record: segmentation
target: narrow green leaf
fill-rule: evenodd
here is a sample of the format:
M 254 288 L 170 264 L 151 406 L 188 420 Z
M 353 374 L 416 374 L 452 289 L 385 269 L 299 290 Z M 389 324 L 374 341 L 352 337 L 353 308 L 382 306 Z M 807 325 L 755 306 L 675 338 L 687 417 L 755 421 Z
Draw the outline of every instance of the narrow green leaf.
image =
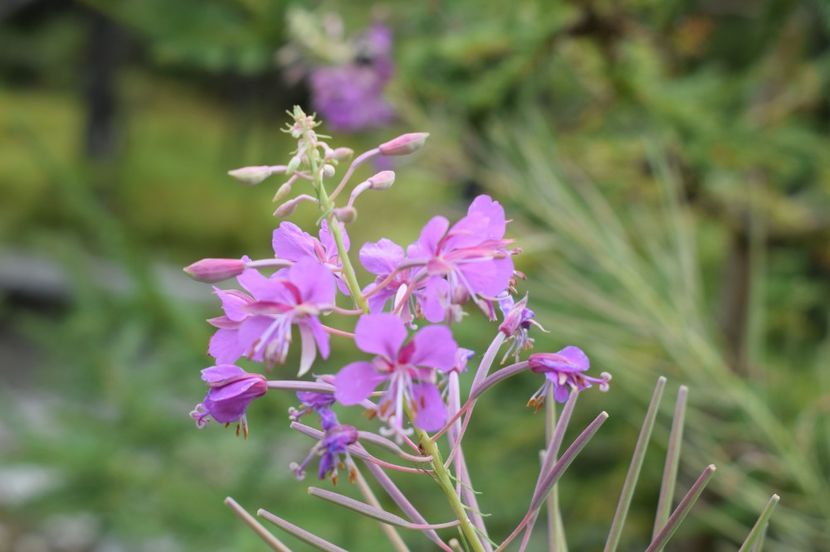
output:
M 778 503 L 780 499 L 779 495 L 773 494 L 770 498 L 755 524 L 740 548 L 738 552 L 761 552 L 761 548 L 763 540 L 770 518 L 775 507 Z

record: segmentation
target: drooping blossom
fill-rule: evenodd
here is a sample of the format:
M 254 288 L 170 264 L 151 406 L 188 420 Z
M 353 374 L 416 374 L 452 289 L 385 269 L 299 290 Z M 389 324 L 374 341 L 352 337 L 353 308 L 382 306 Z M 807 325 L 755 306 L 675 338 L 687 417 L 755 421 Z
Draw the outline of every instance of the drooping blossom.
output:
M 313 412 L 317 413 L 320 418 L 322 429 L 327 430 L 337 425 L 338 421 L 332 407 L 337 401 L 332 393 L 327 393 L 308 391 L 300 391 L 295 394 L 302 405 L 299 409 L 295 408 L 289 409 L 289 416 L 292 421 L 298 421 L 304 416 Z
M 517 303 L 509 293 L 505 293 L 497 300 L 503 315 L 503 322 L 498 328 L 506 337 L 509 342 L 507 350 L 502 361 L 512 354 L 517 362 L 521 351 L 532 349 L 534 341 L 529 335 L 530 326 L 535 326 L 542 331 L 547 331 L 534 319 L 535 315 L 533 310 L 527 308 L 528 298 L 527 294 Z
M 255 269 L 248 269 L 236 279 L 246 291 L 216 289 L 225 315 L 208 321 L 218 329 L 210 341 L 209 352 L 220 363 L 231 363 L 243 356 L 266 364 L 283 363 L 288 353 L 292 337 L 292 326 L 298 326 L 302 344 L 302 350 L 299 374 L 307 372 L 315 358 L 318 350 L 324 359 L 329 355 L 329 336 L 317 317 L 321 312 L 331 308 L 335 300 L 335 281 L 330 271 L 317 261 L 309 258 L 302 258 L 289 268 L 281 270 L 267 278 Z
M 585 373 L 590 367 L 590 362 L 586 354 L 579 348 L 575 346 L 568 346 L 555 353 L 535 353 L 530 355 L 528 359 L 529 366 L 531 371 L 544 374 L 546 379 L 543 385 L 528 401 L 528 405 L 539 409 L 544 402 L 548 390 L 552 385 L 554 399 L 558 402 L 566 402 L 571 392 L 579 392 L 590 387 L 596 383 L 601 391 L 608 391 L 611 374 L 604 372 L 598 377 L 589 376 Z
M 275 255 L 279 258 L 295 262 L 305 258 L 314 259 L 330 270 L 335 277 L 338 287 L 342 293 L 349 295 L 348 287 L 341 275 L 342 261 L 339 256 L 339 252 L 326 220 L 322 220 L 319 234 L 319 239 L 312 236 L 291 222 L 286 221 L 281 223 L 278 228 L 273 231 L 272 244 Z M 338 222 L 343 238 L 344 247 L 347 252 L 351 246 L 345 226 Z
M 355 426 L 336 424 L 326 429 L 323 439 L 314 445 L 309 453 L 301 463 L 292 463 L 290 467 L 298 479 L 303 479 L 305 475 L 305 469 L 315 456 L 320 456 L 318 471 L 318 479 L 325 479 L 327 474 L 331 472 L 332 483 L 336 483 L 339 469 L 345 468 L 345 463 L 341 460 L 341 456 L 345 456 L 349 464 L 351 463 L 348 447 L 358 442 L 358 432 Z M 353 480 L 355 474 L 350 468 L 349 479 Z
M 439 430 L 447 419 L 447 410 L 435 383 L 436 371 L 447 372 L 455 366 L 458 347 L 447 326 L 428 326 L 421 329 L 405 344 L 407 330 L 400 318 L 392 314 L 371 314 L 360 317 L 355 330 L 355 341 L 358 348 L 365 352 L 377 355 L 370 361 L 361 361 L 352 363 L 342 368 L 335 378 L 336 400 L 345 405 L 357 404 L 369 397 L 376 387 L 386 382 L 387 387 L 378 404 L 377 414 L 382 420 L 387 421 L 396 435 L 403 433 L 404 410 L 407 406 L 415 416 L 414 422 L 417 427 L 427 431 Z
M 407 259 L 412 262 L 420 262 L 425 266 L 413 279 L 424 280 L 415 293 L 425 318 L 431 322 L 438 322 L 457 317 L 458 310 L 452 309 L 470 299 L 474 300 L 488 315 L 493 316 L 491 301 L 507 289 L 514 272 L 511 251 L 507 249 L 510 241 L 505 239 L 506 220 L 502 206 L 487 195 L 479 195 L 470 205 L 467 215 L 450 227 L 449 221 L 441 216 L 434 217 L 424 227 L 418 240 L 407 248 Z
M 265 394 L 268 388 L 266 378 L 260 374 L 250 373 L 235 365 L 229 364 L 220 364 L 202 370 L 202 380 L 209 384 L 209 389 L 203 401 L 197 405 L 190 414 L 199 428 L 204 427 L 209 417 L 220 423 L 227 424 L 237 422 L 237 435 L 241 429 L 246 437 L 248 433 L 246 411 L 251 401 Z

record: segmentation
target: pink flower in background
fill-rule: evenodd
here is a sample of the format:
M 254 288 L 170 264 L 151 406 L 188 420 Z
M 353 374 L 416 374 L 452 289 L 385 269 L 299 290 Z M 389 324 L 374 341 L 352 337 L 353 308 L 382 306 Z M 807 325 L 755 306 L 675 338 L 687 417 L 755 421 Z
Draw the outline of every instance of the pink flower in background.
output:
M 554 399 L 558 402 L 566 402 L 571 392 L 578 392 L 591 387 L 593 383 L 597 383 L 601 391 L 608 391 L 611 375 L 604 371 L 599 378 L 590 376 L 584 373 L 590 368 L 590 362 L 586 354 L 579 348 L 575 346 L 568 346 L 555 353 L 534 353 L 529 356 L 528 361 L 531 371 L 544 374 L 546 378 L 545 384 L 529 399 L 528 405 L 539 408 L 544 402 L 547 391 L 552 385 Z
M 376 355 L 372 361 L 361 361 L 352 363 L 342 368 L 335 378 L 336 398 L 341 404 L 348 405 L 358 404 L 369 397 L 376 387 L 387 382 L 387 388 L 378 405 L 378 414 L 381 419 L 389 421 L 394 431 L 399 433 L 403 431 L 404 407 L 409 406 L 415 415 L 414 425 L 427 431 L 439 430 L 446 421 L 447 415 L 446 407 L 434 382 L 436 371 L 447 372 L 455 367 L 458 347 L 449 328 L 442 326 L 428 326 L 419 330 L 406 345 L 407 330 L 400 318 L 391 314 L 370 314 L 361 317 L 355 330 L 355 343 L 362 351 Z
M 336 291 L 334 278 L 329 270 L 312 258 L 302 258 L 291 267 L 277 272 L 270 277 L 266 277 L 256 270 L 250 268 L 236 279 L 247 292 L 215 289 L 222 303 L 224 316 L 209 320 L 218 329 L 210 341 L 209 352 L 220 363 L 231 363 L 243 356 L 270 364 L 284 362 L 292 339 L 292 328 L 296 325 L 300 332 L 302 347 L 299 375 L 305 374 L 310 368 L 319 350 L 324 359 L 329 355 L 329 336 L 318 319 L 320 312 L 333 308 Z
M 190 414 L 196 421 L 197 426 L 201 428 L 207 423 L 209 416 L 219 423 L 228 424 L 237 422 L 245 435 L 248 433 L 245 413 L 250 402 L 266 393 L 268 388 L 266 378 L 259 374 L 249 373 L 235 365 L 229 364 L 220 364 L 202 370 L 202 379 L 211 387 L 202 402 L 198 404 Z

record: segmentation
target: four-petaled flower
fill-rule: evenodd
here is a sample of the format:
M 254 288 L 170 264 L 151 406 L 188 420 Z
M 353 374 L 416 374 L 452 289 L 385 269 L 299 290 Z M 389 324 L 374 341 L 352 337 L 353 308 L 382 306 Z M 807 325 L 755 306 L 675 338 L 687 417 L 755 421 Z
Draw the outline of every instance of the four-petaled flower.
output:
M 390 314 L 370 314 L 361 317 L 355 330 L 355 341 L 358 348 L 365 352 L 377 355 L 371 362 L 361 361 L 352 363 L 342 368 L 335 378 L 336 397 L 339 402 L 346 405 L 357 404 L 368 398 L 374 389 L 385 381 L 388 385 L 379 402 L 377 412 L 381 419 L 389 422 L 396 435 L 403 432 L 405 408 L 409 408 L 414 415 L 414 424 L 425 431 L 434 431 L 440 429 L 446 421 L 448 411 L 434 382 L 436 371 L 447 372 L 456 365 L 456 354 L 458 347 L 447 326 L 427 326 L 418 331 L 405 346 L 407 334 L 404 324 L 397 316 Z
M 250 373 L 235 365 L 229 364 L 220 364 L 202 370 L 202 378 L 209 386 L 209 390 L 202 402 L 198 404 L 190 414 L 199 428 L 204 427 L 210 417 L 216 421 L 224 424 L 237 423 L 237 435 L 241 429 L 246 437 L 248 433 L 246 414 L 246 410 L 251 401 L 263 395 L 267 392 L 268 387 L 266 378 L 260 374 Z
M 236 279 L 249 294 L 236 290 L 215 290 L 222 302 L 224 316 L 211 319 L 210 323 L 218 328 L 210 342 L 209 353 L 220 363 L 232 363 L 242 356 L 270 364 L 284 362 L 292 339 L 292 326 L 296 325 L 300 332 L 302 347 L 299 375 L 306 373 L 313 363 L 318 347 L 322 357 L 327 359 L 329 352 L 329 336 L 318 319 L 320 312 L 333 308 L 336 292 L 334 278 L 329 270 L 315 260 L 303 257 L 291 267 L 277 272 L 270 277 L 266 277 L 256 270 L 248 269 Z
M 611 375 L 604 371 L 599 378 L 586 375 L 585 373 L 590 367 L 590 362 L 586 354 L 579 348 L 575 346 L 568 346 L 555 353 L 534 353 L 529 356 L 528 361 L 531 371 L 544 374 L 546 379 L 542 387 L 528 400 L 528 405 L 538 409 L 544 403 L 547 391 L 552 385 L 554 399 L 559 402 L 566 402 L 571 392 L 580 392 L 596 383 L 601 391 L 608 391 Z
M 420 281 L 416 294 L 419 304 L 426 319 L 431 322 L 440 322 L 446 319 L 457 319 L 457 310 L 452 308 L 471 298 L 493 319 L 493 311 L 490 302 L 508 288 L 514 272 L 511 251 L 506 248 L 511 241 L 504 239 L 506 220 L 502 206 L 487 195 L 479 195 L 471 204 L 466 215 L 451 227 L 448 220 L 440 215 L 430 220 L 423 229 L 418 240 L 407 248 L 407 260 L 425 265 L 412 279 Z

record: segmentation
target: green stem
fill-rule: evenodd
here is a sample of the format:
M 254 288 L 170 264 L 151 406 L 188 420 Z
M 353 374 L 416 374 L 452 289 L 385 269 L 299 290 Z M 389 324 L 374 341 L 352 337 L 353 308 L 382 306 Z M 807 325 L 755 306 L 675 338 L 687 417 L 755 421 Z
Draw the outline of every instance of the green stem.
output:
M 319 166 L 319 152 L 315 147 L 310 153 L 309 157 L 314 183 L 318 196 L 321 212 L 327 221 L 329 229 L 337 247 L 339 258 L 342 264 L 342 272 L 355 306 L 365 313 L 369 312 L 368 303 L 363 296 L 347 251 L 345 245 L 341 228 L 333 212 L 334 205 L 328 196 L 323 183 L 323 176 Z
M 448 471 L 445 467 L 439 448 L 425 431 L 415 428 L 420 444 L 426 455 L 432 456 L 432 465 L 437 483 L 446 496 L 451 507 L 460 524 L 460 529 L 468 544 L 473 552 L 485 552 L 472 523 L 467 515 L 465 508 L 456 492 Z

